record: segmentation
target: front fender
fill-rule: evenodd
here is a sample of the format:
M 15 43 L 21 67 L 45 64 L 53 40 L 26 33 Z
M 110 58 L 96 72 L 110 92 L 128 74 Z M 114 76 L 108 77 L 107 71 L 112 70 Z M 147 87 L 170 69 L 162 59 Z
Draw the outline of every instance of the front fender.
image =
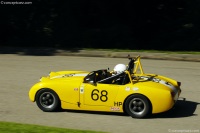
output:
M 42 82 L 38 82 L 40 83 L 37 83 L 31 87 L 31 89 L 29 91 L 29 97 L 30 101 L 35 102 L 35 97 L 37 93 L 40 89 L 47 88 L 48 88 L 46 84 Z
M 38 84 L 33 85 L 29 91 L 29 97 L 30 101 L 35 102 L 35 96 L 38 90 L 40 90 L 42 88 L 42 84 L 40 83 L 36 83 Z

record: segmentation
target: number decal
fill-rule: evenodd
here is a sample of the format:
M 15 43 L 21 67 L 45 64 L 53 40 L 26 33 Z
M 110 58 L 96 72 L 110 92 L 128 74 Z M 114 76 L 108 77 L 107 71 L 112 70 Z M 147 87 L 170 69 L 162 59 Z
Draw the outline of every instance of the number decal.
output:
M 106 102 L 108 99 L 107 94 L 109 93 L 105 90 L 102 90 L 101 93 L 100 99 L 102 102 Z
M 99 94 L 98 96 L 99 90 L 95 89 L 94 89 L 91 94 L 91 96 L 92 100 L 97 101 L 99 98 Z
M 95 89 L 94 89 L 91 94 L 91 96 L 92 100 L 97 101 L 99 98 L 100 97 L 100 99 L 102 102 L 106 102 L 108 100 L 108 96 L 107 98 L 108 92 L 106 90 L 102 90 L 101 92 L 101 96 L 100 96 L 99 95 L 99 90 Z

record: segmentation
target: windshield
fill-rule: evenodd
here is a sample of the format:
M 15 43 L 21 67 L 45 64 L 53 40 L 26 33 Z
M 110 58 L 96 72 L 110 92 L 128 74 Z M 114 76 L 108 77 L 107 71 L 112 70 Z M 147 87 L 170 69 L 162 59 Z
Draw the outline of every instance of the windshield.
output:
M 109 72 L 105 69 L 101 70 L 98 70 L 90 72 L 84 79 L 84 83 L 96 83 L 96 82 L 106 78 L 112 75 L 111 74 L 110 72 Z

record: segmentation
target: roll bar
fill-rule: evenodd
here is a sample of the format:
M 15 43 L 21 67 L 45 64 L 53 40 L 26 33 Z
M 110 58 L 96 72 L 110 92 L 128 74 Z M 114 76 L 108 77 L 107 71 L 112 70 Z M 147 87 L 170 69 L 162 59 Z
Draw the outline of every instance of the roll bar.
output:
M 129 61 L 130 59 L 128 66 L 127 67 L 127 71 L 131 72 L 129 73 L 131 74 L 135 74 L 137 72 L 138 68 L 138 66 L 139 66 L 141 74 L 144 74 L 142 66 L 140 60 L 140 55 L 136 56 L 138 57 L 132 58 L 131 58 L 129 54 L 128 56 Z

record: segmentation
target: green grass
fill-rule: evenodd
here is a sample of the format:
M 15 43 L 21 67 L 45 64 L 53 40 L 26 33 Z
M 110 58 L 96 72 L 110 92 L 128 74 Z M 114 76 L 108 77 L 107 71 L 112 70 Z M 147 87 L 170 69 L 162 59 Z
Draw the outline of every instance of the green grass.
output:
M 166 51 L 152 50 L 136 50 L 122 49 L 99 49 L 87 48 L 84 50 L 90 50 L 88 51 L 93 50 L 106 51 L 121 52 L 141 52 L 156 53 L 161 53 L 176 54 L 200 54 L 200 52 L 198 51 Z
M 59 128 L 43 126 L 36 125 L 22 124 L 10 122 L 0 122 L 0 133 L 104 133 L 102 132 L 93 131 L 83 130 L 67 129 L 63 128 Z

